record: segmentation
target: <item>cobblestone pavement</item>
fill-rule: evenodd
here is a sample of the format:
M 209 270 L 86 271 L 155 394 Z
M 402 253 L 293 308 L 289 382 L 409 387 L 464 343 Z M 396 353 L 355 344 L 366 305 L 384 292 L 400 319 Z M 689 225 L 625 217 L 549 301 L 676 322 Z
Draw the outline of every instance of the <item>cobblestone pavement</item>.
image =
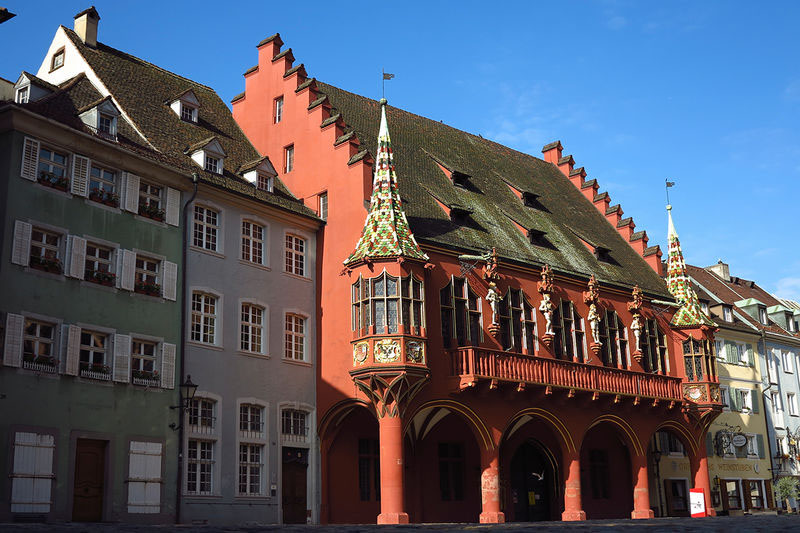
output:
M 144 533 L 148 532 L 161 533 L 173 532 L 185 533 L 240 532 L 249 533 L 280 531 L 303 533 L 388 533 L 422 531 L 430 530 L 443 533 L 461 531 L 509 533 L 519 531 L 551 531 L 558 532 L 575 531 L 588 532 L 645 531 L 649 533 L 676 532 L 718 532 L 733 533 L 766 532 L 800 532 L 800 515 L 755 515 L 754 516 L 720 517 L 700 519 L 682 518 L 667 518 L 647 520 L 594 520 L 579 522 L 513 523 L 497 525 L 463 524 L 416 524 L 401 526 L 353 525 L 319 526 L 286 526 L 263 524 L 245 524 L 234 526 L 163 525 L 153 526 L 121 524 L 0 524 L 0 532 L 25 533 L 59 531 L 78 533 L 93 533 L 118 532 Z

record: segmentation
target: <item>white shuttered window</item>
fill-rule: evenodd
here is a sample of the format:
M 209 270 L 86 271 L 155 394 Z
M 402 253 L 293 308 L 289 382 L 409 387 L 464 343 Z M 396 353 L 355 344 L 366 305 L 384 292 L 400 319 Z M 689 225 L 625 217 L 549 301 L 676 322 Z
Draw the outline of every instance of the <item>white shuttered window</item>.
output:
M 132 441 L 130 445 L 129 460 L 128 495 L 128 513 L 159 513 L 161 496 L 161 471 L 163 447 L 162 443 Z
M 54 478 L 53 471 L 53 459 L 55 444 L 53 435 L 24 432 L 16 432 L 14 441 L 11 501 L 11 513 L 50 513 L 52 483 Z

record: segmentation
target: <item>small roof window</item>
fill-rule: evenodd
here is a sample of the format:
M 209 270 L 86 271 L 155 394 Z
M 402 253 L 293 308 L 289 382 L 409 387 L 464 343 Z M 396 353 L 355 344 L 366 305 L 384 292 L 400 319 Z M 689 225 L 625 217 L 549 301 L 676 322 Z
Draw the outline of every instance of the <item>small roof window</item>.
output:
M 187 90 L 168 101 L 169 106 L 180 119 L 186 122 L 197 123 L 199 113 L 200 103 L 192 89 L 187 89 Z

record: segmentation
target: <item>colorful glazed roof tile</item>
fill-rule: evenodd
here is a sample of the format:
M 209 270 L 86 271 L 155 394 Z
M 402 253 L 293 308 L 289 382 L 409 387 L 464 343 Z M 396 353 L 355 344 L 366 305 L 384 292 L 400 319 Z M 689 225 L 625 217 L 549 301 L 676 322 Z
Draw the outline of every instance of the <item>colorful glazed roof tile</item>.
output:
M 677 233 L 675 229 L 671 213 L 671 206 L 668 204 L 668 239 L 669 243 L 667 269 L 667 288 L 681 306 L 670 321 L 672 325 L 678 327 L 693 327 L 705 325 L 715 327 L 716 325 L 702 310 L 699 304 L 698 298 L 690 283 L 685 262 L 680 245 Z
M 381 119 L 378 137 L 378 146 L 370 207 L 361 236 L 354 250 L 344 263 L 348 265 L 358 261 L 378 258 L 403 257 L 427 261 L 428 257 L 420 248 L 409 227 L 398 190 L 391 143 L 386 117 L 386 99 L 381 99 Z

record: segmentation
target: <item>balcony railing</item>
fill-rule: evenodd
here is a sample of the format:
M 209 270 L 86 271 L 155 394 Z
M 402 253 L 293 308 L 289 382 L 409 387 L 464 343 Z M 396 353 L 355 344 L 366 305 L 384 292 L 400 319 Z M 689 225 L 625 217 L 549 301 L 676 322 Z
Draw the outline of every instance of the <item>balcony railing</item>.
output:
M 683 397 L 680 378 L 604 367 L 501 351 L 470 347 L 464 347 L 449 351 L 451 358 L 451 375 L 462 377 L 462 385 L 469 379 L 485 379 L 517 383 L 526 383 L 570 389 L 667 400 L 682 401 Z

